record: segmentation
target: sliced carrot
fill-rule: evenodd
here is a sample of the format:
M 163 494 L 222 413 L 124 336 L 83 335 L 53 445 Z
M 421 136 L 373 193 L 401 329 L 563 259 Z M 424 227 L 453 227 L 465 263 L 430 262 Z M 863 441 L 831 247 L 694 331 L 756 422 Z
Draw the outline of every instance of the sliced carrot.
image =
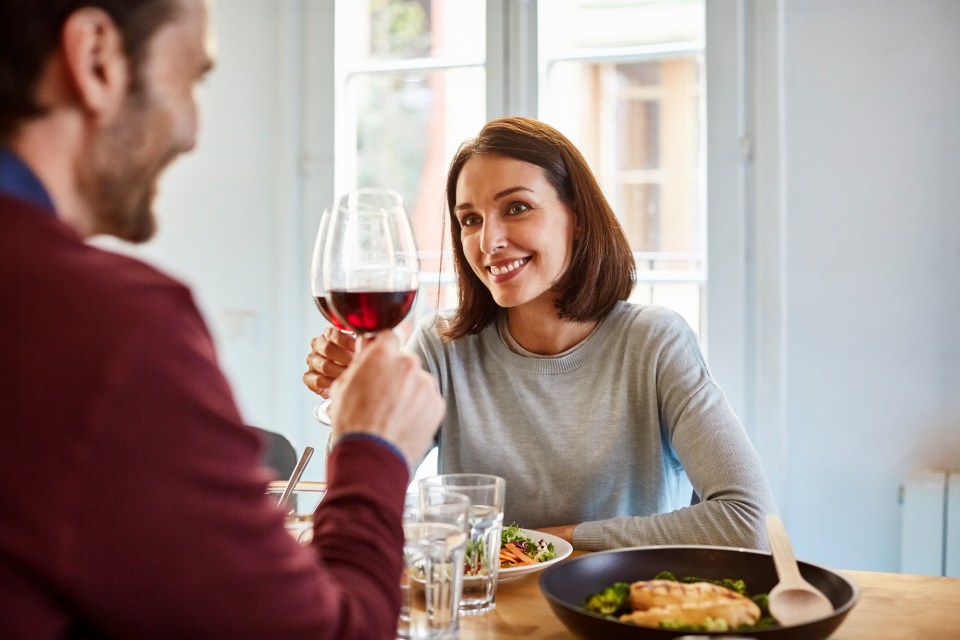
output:
M 517 557 L 517 561 L 521 564 L 529 565 L 538 563 L 534 559 L 529 557 L 511 542 L 504 545 L 504 549 L 508 550 Z
M 499 559 L 501 568 L 509 568 L 521 564 L 521 560 L 512 551 L 505 549 L 500 549 Z

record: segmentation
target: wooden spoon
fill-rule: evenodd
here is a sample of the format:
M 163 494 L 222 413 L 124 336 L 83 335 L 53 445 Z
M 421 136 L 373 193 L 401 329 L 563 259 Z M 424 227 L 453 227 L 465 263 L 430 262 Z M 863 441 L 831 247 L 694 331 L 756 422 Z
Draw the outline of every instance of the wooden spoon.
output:
M 792 547 L 783 524 L 778 515 L 766 515 L 766 528 L 779 582 L 769 593 L 769 609 L 772 616 L 783 626 L 797 625 L 827 617 L 834 612 L 833 606 L 823 593 L 814 587 L 801 576 Z

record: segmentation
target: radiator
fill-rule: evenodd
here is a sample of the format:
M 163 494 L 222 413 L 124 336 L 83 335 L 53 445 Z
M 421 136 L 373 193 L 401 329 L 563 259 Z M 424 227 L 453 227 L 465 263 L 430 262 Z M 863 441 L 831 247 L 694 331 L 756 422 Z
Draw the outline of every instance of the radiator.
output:
M 900 569 L 903 573 L 943 576 L 960 577 L 960 470 L 924 470 L 909 471 L 900 490 L 902 526 Z

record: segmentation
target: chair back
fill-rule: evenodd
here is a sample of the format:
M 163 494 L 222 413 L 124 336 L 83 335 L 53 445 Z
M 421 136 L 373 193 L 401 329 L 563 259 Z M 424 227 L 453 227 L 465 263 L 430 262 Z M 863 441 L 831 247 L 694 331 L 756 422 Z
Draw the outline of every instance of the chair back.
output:
M 286 480 L 291 476 L 298 460 L 297 454 L 291 442 L 282 434 L 253 427 L 263 435 L 265 442 L 262 459 L 262 464 L 275 472 L 279 479 Z

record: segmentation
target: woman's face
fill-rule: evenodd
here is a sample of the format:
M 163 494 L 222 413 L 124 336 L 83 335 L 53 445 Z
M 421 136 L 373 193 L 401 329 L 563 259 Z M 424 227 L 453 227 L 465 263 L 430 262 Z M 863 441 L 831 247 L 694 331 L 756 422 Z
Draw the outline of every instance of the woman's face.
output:
M 558 292 L 552 291 L 553 285 L 566 271 L 570 263 L 574 230 L 574 215 L 559 199 L 557 193 L 539 166 L 505 156 L 481 152 L 468 159 L 462 168 L 456 184 L 455 214 L 460 224 L 461 239 L 465 256 L 477 276 L 490 291 L 497 304 L 505 308 L 515 308 L 535 301 L 552 310 Z

